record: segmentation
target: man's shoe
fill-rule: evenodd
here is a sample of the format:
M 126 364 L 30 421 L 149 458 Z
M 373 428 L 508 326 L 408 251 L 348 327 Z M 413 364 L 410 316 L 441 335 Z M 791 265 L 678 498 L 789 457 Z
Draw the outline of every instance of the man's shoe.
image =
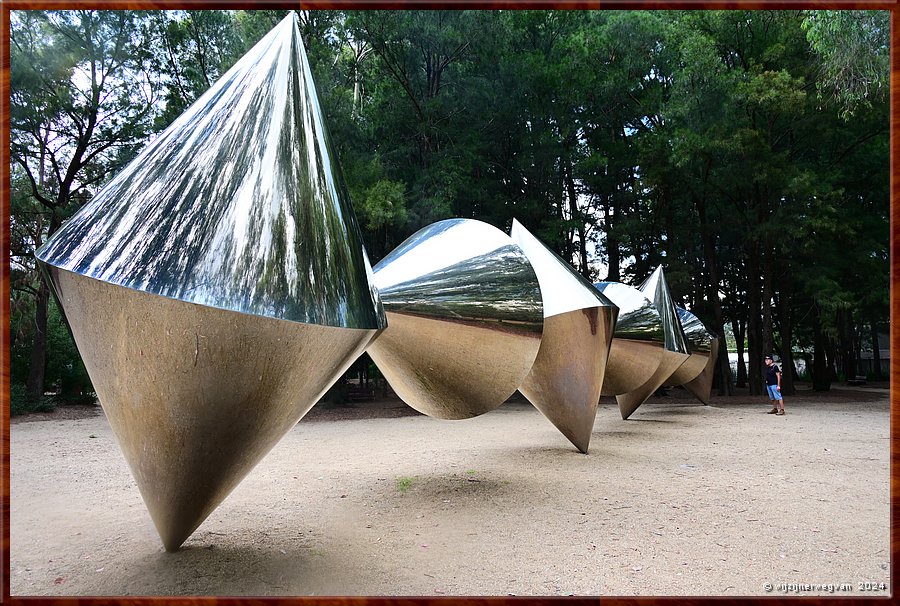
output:
M 777 414 L 778 410 L 779 409 L 772 407 L 774 408 L 767 413 L 768 414 Z
M 785 415 L 785 411 L 782 409 L 780 410 L 779 410 L 774 414 L 779 415 Z

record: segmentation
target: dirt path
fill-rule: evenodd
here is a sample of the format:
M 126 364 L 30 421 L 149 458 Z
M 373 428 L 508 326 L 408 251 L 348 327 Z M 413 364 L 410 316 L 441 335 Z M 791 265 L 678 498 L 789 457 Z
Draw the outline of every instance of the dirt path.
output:
M 104 417 L 96 412 L 68 420 L 15 421 L 11 428 L 11 592 L 18 595 L 767 595 L 765 584 L 805 584 L 850 583 L 850 591 L 838 595 L 887 594 L 861 590 L 860 583 L 889 583 L 889 406 L 886 392 L 842 391 L 787 399 L 787 416 L 766 415 L 764 400 L 716 399 L 706 408 L 685 397 L 655 398 L 623 422 L 610 398 L 601 402 L 589 455 L 580 455 L 536 410 L 523 403 L 508 403 L 496 411 L 468 421 L 446 422 L 419 416 L 346 420 L 347 412 L 323 410 L 304 420 L 279 444 L 175 554 L 165 554 Z M 792 592 L 788 595 L 823 595 L 826 590 Z

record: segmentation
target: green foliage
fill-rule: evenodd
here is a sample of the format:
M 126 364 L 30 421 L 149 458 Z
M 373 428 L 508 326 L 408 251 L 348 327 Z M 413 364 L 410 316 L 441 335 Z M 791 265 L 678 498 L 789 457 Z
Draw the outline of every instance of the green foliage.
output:
M 377 261 L 418 228 L 445 217 L 474 217 L 506 230 L 515 217 L 588 276 L 637 283 L 663 262 L 675 299 L 697 311 L 715 332 L 740 324 L 752 359 L 776 337 L 803 347 L 830 345 L 888 319 L 889 172 L 887 11 L 312 11 L 297 14 L 322 106 L 371 260 Z M 148 134 L 161 130 L 287 13 L 282 11 L 14 11 L 11 28 L 11 350 L 13 379 L 25 381 L 39 286 L 31 251 L 132 155 Z M 83 372 L 56 311 L 49 310 L 47 385 L 76 385 Z M 122 67 L 111 74 L 99 109 L 84 88 L 88 29 L 106 61 L 95 65 Z M 69 162 L 78 142 L 76 123 L 97 109 L 97 122 L 81 161 Z M 72 181 L 40 159 L 51 131 L 62 138 L 55 164 L 72 167 Z M 124 91 L 147 91 L 139 104 Z
M 28 395 L 25 384 L 13 382 L 10 386 L 10 416 L 16 416 L 36 412 L 50 412 L 54 410 L 55 406 L 53 399 L 50 397 L 33 398 Z
M 833 94 L 841 107 L 843 116 L 849 118 L 861 104 L 870 108 L 874 100 L 883 99 L 888 93 L 890 54 L 890 12 L 885 10 L 877 11 L 853 10 L 804 10 L 803 28 L 811 47 L 820 60 L 822 79 L 818 84 L 819 92 Z

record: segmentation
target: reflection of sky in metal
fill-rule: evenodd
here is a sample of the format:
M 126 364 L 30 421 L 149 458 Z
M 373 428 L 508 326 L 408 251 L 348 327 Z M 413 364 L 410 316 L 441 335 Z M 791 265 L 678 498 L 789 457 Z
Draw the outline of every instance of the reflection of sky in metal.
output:
M 572 266 L 557 255 L 532 234 L 514 218 L 510 234 L 512 239 L 524 252 L 538 277 L 542 293 L 545 318 L 580 309 L 599 306 L 608 307 L 616 307 L 613 303 L 582 276 L 576 272 Z
M 691 351 L 693 353 L 709 353 L 711 348 L 712 335 L 701 321 L 695 315 L 683 308 L 676 307 L 676 310 Z
M 638 290 L 631 286 L 616 282 L 598 282 L 593 285 L 620 309 L 615 327 L 614 338 L 646 340 L 660 343 L 664 343 L 664 332 L 659 313 L 651 302 Z
M 38 258 L 49 264 L 107 282 L 202 305 L 301 322 L 353 328 L 384 328 L 385 320 L 377 293 L 366 276 L 372 275 L 345 186 L 329 142 L 295 16 L 292 12 L 97 194 L 37 252 Z
M 665 337 L 665 346 L 667 350 L 686 354 L 690 353 L 681 324 L 664 275 L 662 265 L 660 264 L 638 289 L 653 303 L 660 315 Z
M 374 279 L 387 312 L 466 321 L 499 321 L 519 325 L 520 329 L 540 331 L 543 320 L 541 293 L 535 273 L 522 251 L 504 233 L 485 223 L 469 219 L 451 219 L 432 224 L 416 232 L 374 267 Z

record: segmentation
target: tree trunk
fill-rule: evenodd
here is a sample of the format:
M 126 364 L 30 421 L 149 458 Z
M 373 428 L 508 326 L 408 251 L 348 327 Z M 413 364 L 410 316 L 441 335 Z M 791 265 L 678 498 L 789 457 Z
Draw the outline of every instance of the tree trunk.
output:
M 718 372 L 720 376 L 719 395 L 733 395 L 734 391 L 725 337 L 725 324 L 721 301 L 718 294 L 719 290 L 719 267 L 714 238 L 707 220 L 705 200 L 702 196 L 693 196 L 700 223 L 705 268 L 708 279 L 706 285 L 707 299 L 712 308 L 714 320 L 711 329 L 721 340 L 719 350 Z
M 607 198 L 606 213 L 606 243 L 608 263 L 608 271 L 606 281 L 615 282 L 620 281 L 620 275 L 619 270 L 621 259 L 618 240 L 614 234 L 614 219 L 613 196 L 609 195 Z
M 41 279 L 36 299 L 35 328 L 30 355 L 30 364 L 26 384 L 27 395 L 31 399 L 36 400 L 42 397 L 44 392 L 44 385 L 47 362 L 47 340 L 49 289 L 45 282 Z
M 577 226 L 577 231 L 580 241 L 580 248 L 579 252 L 580 264 L 580 272 L 587 280 L 591 281 L 591 275 L 590 268 L 588 264 L 586 234 L 585 226 L 582 215 L 577 203 L 577 193 L 574 180 L 571 169 L 565 174 L 570 213 Z
M 748 380 L 751 395 L 762 395 L 764 391 L 764 377 L 763 358 L 765 354 L 762 350 L 762 330 L 760 312 L 761 300 L 761 291 L 759 261 L 759 243 L 748 242 L 747 251 L 748 286 L 747 297 L 747 311 L 748 315 L 747 326 L 748 355 L 749 359 Z
M 878 338 L 877 322 L 873 320 L 870 324 L 871 338 L 872 342 L 873 378 L 875 380 L 882 380 L 881 363 L 880 350 Z
M 821 323 L 820 311 L 816 305 L 812 315 L 814 338 L 814 354 L 812 372 L 812 383 L 814 391 L 829 391 L 831 383 L 831 373 L 826 358 L 826 338 Z
M 736 386 L 742 388 L 747 387 L 747 370 L 745 360 L 745 322 L 736 318 L 731 321 L 735 337 L 736 345 L 737 361 Z
M 796 372 L 792 352 L 792 307 L 793 283 L 789 277 L 782 281 L 780 292 L 778 309 L 779 313 L 781 336 L 782 388 L 782 395 L 792 395 L 796 393 L 794 382 Z M 789 271 L 785 274 L 789 276 Z
M 846 380 L 853 379 L 856 375 L 856 358 L 853 345 L 853 330 L 851 313 L 849 309 L 842 309 L 837 312 L 839 346 L 841 362 L 840 369 Z

